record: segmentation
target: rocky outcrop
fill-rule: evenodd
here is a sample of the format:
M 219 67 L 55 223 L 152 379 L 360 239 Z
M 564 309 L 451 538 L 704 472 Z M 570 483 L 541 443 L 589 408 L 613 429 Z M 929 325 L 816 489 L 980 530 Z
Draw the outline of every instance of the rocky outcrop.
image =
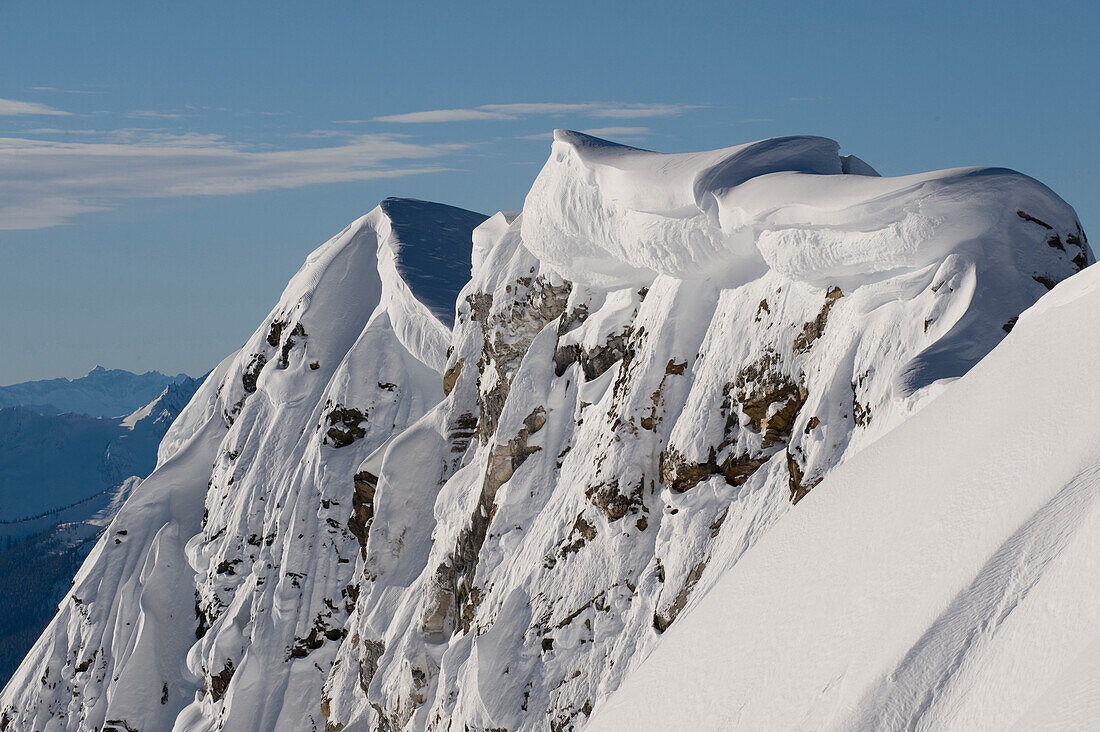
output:
M 351 444 L 356 440 L 363 438 L 366 434 L 364 423 L 368 421 L 368 415 L 358 409 L 338 406 L 333 407 L 326 417 L 328 428 L 326 432 L 326 441 L 337 448 L 345 447 Z
M 494 445 L 489 454 L 479 499 L 467 528 L 460 533 L 453 551 L 446 561 L 436 570 L 434 579 L 435 591 L 424 612 L 423 627 L 425 635 L 435 638 L 448 634 L 459 625 L 464 633 L 469 631 L 471 621 L 480 601 L 481 591 L 475 584 L 478 557 L 497 509 L 495 499 L 498 491 L 530 456 L 539 451 L 541 447 L 529 444 L 530 437 L 541 430 L 546 423 L 546 409 L 537 406 L 527 417 L 516 436 L 503 445 Z
M 470 318 L 480 326 L 484 340 L 478 365 L 479 381 L 479 439 L 484 444 L 493 433 L 509 391 L 512 376 L 527 348 L 534 337 L 544 326 L 560 317 L 568 299 L 572 284 L 544 276 L 521 276 L 505 286 L 505 298 L 498 299 L 495 308 L 493 296 L 486 293 L 476 293 L 467 296 Z
M 368 471 L 360 471 L 354 475 L 354 490 L 352 496 L 352 516 L 348 519 L 347 527 L 359 542 L 361 555 L 365 559 L 370 526 L 374 516 L 374 497 L 378 482 L 378 477 Z

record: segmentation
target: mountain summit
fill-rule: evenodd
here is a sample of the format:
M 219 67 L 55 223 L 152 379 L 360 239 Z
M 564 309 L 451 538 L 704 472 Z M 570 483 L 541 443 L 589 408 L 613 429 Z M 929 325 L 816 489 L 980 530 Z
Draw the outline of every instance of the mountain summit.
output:
M 845 491 L 829 478 L 927 406 L 951 399 L 953 384 L 1008 336 L 1023 311 L 1094 260 L 1073 210 L 1042 184 L 1008 169 L 970 168 L 886 178 L 824 137 L 785 137 L 703 153 L 665 155 L 560 130 L 521 211 L 486 218 L 446 206 L 389 199 L 311 254 L 252 337 L 211 374 L 162 442 L 157 469 L 128 500 L 79 574 L 57 616 L 0 697 L 0 720 L 15 729 L 340 730 L 395 729 L 565 730 L 581 727 L 627 681 L 656 652 L 674 653 L 681 625 L 722 578 L 788 533 L 792 521 L 815 522 L 816 490 Z

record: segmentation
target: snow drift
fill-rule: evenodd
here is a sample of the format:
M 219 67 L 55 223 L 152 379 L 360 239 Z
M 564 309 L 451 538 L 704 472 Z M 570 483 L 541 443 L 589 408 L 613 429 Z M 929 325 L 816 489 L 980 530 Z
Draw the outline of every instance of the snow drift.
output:
M 161 466 L 126 505 L 114 530 L 81 571 L 74 593 L 0 699 L 0 714 L 23 726 L 207 729 L 571 729 L 581 727 L 652 651 L 663 649 L 701 597 L 793 518 L 813 521 L 812 493 L 834 470 L 892 432 L 974 366 L 1013 329 L 1022 310 L 1094 260 L 1072 209 L 1040 183 L 1010 170 L 964 169 L 887 179 L 822 137 L 781 138 L 707 153 L 665 156 L 560 130 L 522 211 L 483 218 L 442 207 L 385 204 L 313 254 L 255 336 L 212 375 L 161 447 Z M 437 277 L 458 288 L 447 254 L 460 240 L 472 250 L 448 334 Z

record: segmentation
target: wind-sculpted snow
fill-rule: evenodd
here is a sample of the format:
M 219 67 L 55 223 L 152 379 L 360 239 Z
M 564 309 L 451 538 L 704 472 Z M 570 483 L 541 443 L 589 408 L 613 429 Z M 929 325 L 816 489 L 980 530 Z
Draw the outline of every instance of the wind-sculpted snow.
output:
M 116 718 L 140 728 L 285 730 L 450 729 L 564 730 L 578 728 L 654 649 L 660 649 L 704 594 L 794 514 L 811 511 L 804 499 L 835 469 L 906 421 L 1001 342 L 1022 312 L 1054 285 L 1094 261 L 1072 209 L 1036 181 L 1009 171 L 967 169 L 887 179 L 822 137 L 781 138 L 707 153 L 666 156 L 561 131 L 521 213 L 493 215 L 470 234 L 472 275 L 458 295 L 450 334 L 426 306 L 425 283 L 410 274 L 424 225 L 394 219 L 429 206 L 384 204 L 310 257 L 262 328 L 211 377 L 161 447 L 161 472 L 196 461 L 189 487 L 156 491 L 156 472 L 126 505 L 161 507 L 120 543 L 145 562 L 144 583 L 120 581 L 128 593 L 177 592 L 177 602 L 137 597 L 110 616 L 103 603 L 67 604 L 3 697 L 5 713 L 23 720 L 65 709 L 64 727 Z M 71 699 L 72 669 L 94 649 L 105 672 Z M 451 245 L 459 224 L 431 224 L 443 231 L 427 262 Z M 146 636 L 171 651 L 135 662 Z M 117 671 L 144 670 L 132 693 Z M 81 576 L 100 577 L 95 556 Z M 58 682 L 37 683 L 44 666 Z M 164 705 L 151 687 L 164 683 Z
M 657 274 L 685 277 L 696 276 L 719 265 L 730 269 L 730 276 L 748 280 L 763 272 L 763 264 L 751 235 L 726 234 L 717 224 L 715 194 L 757 176 L 780 171 L 796 171 L 829 175 L 843 172 L 836 142 L 823 138 L 807 137 L 778 138 L 706 153 L 667 155 L 619 145 L 578 133 L 558 130 L 549 161 L 541 171 L 524 203 L 523 239 L 534 254 L 557 267 L 570 280 L 605 286 L 645 285 Z

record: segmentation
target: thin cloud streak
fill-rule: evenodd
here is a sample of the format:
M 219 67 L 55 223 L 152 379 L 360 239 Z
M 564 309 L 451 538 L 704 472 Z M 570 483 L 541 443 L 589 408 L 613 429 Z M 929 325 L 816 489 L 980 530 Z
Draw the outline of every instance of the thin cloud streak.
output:
M 375 117 L 370 121 L 379 122 L 402 123 L 433 123 L 484 120 L 509 120 L 517 118 L 507 114 L 484 111 L 476 109 L 452 109 L 450 110 L 435 110 Z
M 147 110 L 132 110 L 127 112 L 123 115 L 130 118 L 145 119 L 181 119 L 187 116 L 195 116 L 185 114 L 181 112 L 171 111 Z
M 53 108 L 43 104 L 5 99 L 0 98 L 0 116 L 33 115 L 71 116 L 71 113 Z
M 558 116 L 568 114 L 581 114 L 593 117 L 613 119 L 635 119 L 674 116 L 701 107 L 699 105 L 665 104 L 627 104 L 612 102 L 590 102 L 586 103 L 519 103 L 482 105 L 475 108 L 432 110 L 383 116 L 372 118 L 371 122 L 402 123 L 434 123 L 485 120 L 512 120 L 532 116 Z
M 72 94 L 84 94 L 97 95 L 106 94 L 106 91 L 90 90 L 82 90 L 68 89 L 46 86 L 33 86 L 29 89 L 36 91 L 41 91 L 57 93 Z
M 0 137 L 0 230 L 37 229 L 64 224 L 79 214 L 113 209 L 128 199 L 207 195 L 232 195 L 313 185 L 397 177 L 449 170 L 431 161 L 459 152 L 464 146 L 447 144 L 423 145 L 402 141 L 391 135 L 357 135 L 336 146 L 256 152 L 228 143 L 216 135 L 177 135 L 161 132 L 128 131 L 110 135 L 102 141 L 61 141 Z
M 652 135 L 653 131 L 649 127 L 635 126 L 621 126 L 619 127 L 611 127 L 593 128 L 582 130 L 583 133 L 597 137 L 643 137 Z

